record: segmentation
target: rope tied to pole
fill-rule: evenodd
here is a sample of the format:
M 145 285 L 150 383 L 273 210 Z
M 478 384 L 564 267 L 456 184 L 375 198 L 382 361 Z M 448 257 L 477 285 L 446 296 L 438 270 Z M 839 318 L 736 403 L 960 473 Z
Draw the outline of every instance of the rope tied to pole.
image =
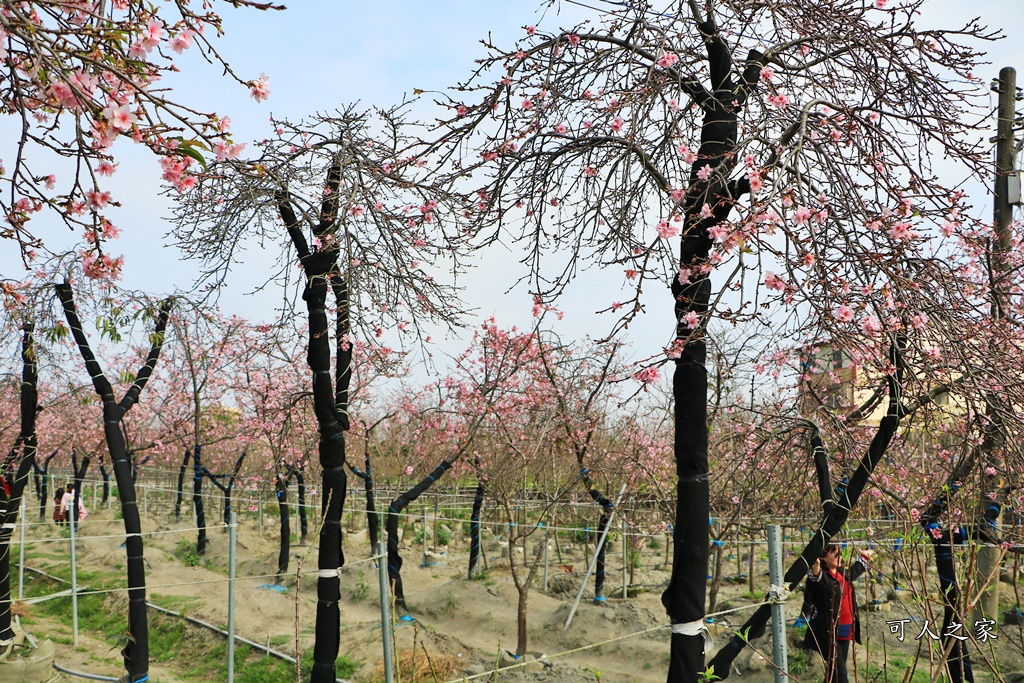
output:
M 769 588 L 767 599 L 768 604 L 784 604 L 790 598 L 791 592 L 787 585 L 776 585 L 772 584 Z

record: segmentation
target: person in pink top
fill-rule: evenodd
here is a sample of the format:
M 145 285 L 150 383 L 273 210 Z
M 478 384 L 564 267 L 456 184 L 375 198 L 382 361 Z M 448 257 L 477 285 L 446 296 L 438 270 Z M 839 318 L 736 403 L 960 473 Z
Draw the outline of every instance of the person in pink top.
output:
M 853 583 L 867 568 L 867 563 L 873 552 L 869 550 L 863 551 L 847 572 L 842 566 L 842 548 L 838 542 L 830 542 L 810 568 L 806 590 L 812 609 L 804 644 L 809 649 L 815 649 L 821 654 L 825 667 L 825 683 L 849 683 L 846 667 L 851 641 L 860 642 L 860 627 L 856 606 L 856 597 Z
M 75 485 L 69 482 L 61 502 L 61 507 L 64 512 L 66 521 L 75 521 L 75 530 L 78 526 L 77 523 L 85 520 L 88 514 L 80 496 L 78 500 L 78 513 L 76 517 L 69 512 L 73 509 L 75 497 Z

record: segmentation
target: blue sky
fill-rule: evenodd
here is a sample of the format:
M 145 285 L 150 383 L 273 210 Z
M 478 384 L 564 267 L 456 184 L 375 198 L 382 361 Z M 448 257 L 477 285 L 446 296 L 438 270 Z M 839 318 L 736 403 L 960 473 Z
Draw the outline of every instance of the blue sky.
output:
M 285 12 L 256 12 L 223 7 L 226 35 L 215 43 L 243 79 L 265 73 L 270 77 L 271 99 L 255 104 L 245 88 L 220 78 L 218 70 L 203 64 L 189 64 L 180 78 L 165 82 L 175 88 L 178 98 L 206 110 L 231 115 L 237 142 L 269 135 L 269 114 L 296 119 L 317 111 L 328 111 L 350 102 L 387 107 L 415 89 L 443 89 L 465 78 L 485 51 L 478 41 L 488 35 L 504 46 L 523 35 L 522 26 L 539 23 L 551 27 L 576 24 L 585 14 L 578 6 L 567 3 L 539 9 L 539 0 L 392 0 L 388 2 L 293 0 Z M 179 263 L 174 248 L 164 247 L 169 201 L 159 195 L 159 170 L 154 158 L 122 140 L 116 150 L 123 160 L 109 187 L 124 206 L 111 216 L 124 232 L 114 249 L 126 253 L 123 285 L 156 293 L 188 289 L 195 271 L 192 265 Z M 524 289 L 506 296 L 503 291 L 515 282 L 514 255 L 493 253 L 481 261 L 477 274 L 468 279 L 467 301 L 483 318 L 495 313 L 499 322 L 529 324 L 530 298 Z M 260 295 L 245 296 L 262 282 L 267 266 L 277 255 L 250 248 L 244 266 L 235 270 L 220 301 L 226 312 L 264 319 L 283 299 L 275 287 Z M 567 337 L 604 334 L 613 321 L 593 319 L 592 312 L 623 296 L 617 293 L 618 282 L 609 283 L 586 272 L 562 304 L 567 319 L 560 331 Z M 1024 24 L 1024 2 L 1013 0 L 932 0 L 924 22 L 950 26 L 976 14 L 1010 32 Z M 670 301 L 667 296 L 648 299 L 649 313 L 630 328 L 630 336 L 638 356 L 649 356 L 670 341 Z M 1019 40 L 1005 40 L 989 46 L 993 65 L 979 73 L 988 81 L 1003 64 L 1024 68 L 1024 51 Z M 16 276 L 17 263 L 7 247 L 0 254 L 0 268 L 5 276 Z M 982 215 L 991 215 L 984 188 L 973 188 L 974 203 Z M 446 352 L 457 353 L 459 342 L 450 342 Z M 160 249 L 158 258 L 151 258 L 154 246 Z

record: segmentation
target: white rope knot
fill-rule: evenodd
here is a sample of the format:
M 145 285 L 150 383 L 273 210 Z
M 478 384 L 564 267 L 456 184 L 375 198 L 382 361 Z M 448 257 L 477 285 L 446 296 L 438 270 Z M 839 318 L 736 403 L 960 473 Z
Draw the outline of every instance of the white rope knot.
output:
M 340 568 L 331 568 L 327 569 L 318 569 L 318 578 L 335 578 L 340 577 Z
M 790 595 L 790 589 L 786 586 L 770 585 L 768 596 L 768 602 L 772 604 L 782 604 L 786 602 Z
M 713 637 L 707 627 L 703 620 L 681 623 L 675 623 L 671 624 L 671 633 L 689 636 L 702 636 L 704 640 L 704 653 L 714 648 L 714 642 Z

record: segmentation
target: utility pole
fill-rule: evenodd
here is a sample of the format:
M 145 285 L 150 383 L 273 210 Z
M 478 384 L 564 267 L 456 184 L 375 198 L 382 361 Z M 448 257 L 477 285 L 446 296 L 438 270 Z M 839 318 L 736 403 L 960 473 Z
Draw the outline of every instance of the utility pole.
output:
M 1017 99 L 1016 74 L 1013 67 L 1004 67 L 1000 72 L 995 88 L 999 96 L 995 145 L 994 212 L 994 235 L 991 248 L 990 282 L 991 298 L 990 312 L 993 326 L 997 331 L 1006 315 L 1008 280 L 1011 271 L 1008 262 L 1011 245 L 1011 229 L 1014 203 L 1020 204 L 1020 185 L 1016 165 L 1016 144 L 1014 133 L 1016 118 L 1015 103 Z M 998 619 L 999 591 L 999 577 L 1001 549 L 988 544 L 979 549 L 977 560 L 977 579 L 980 585 L 989 584 L 977 604 L 973 618 L 974 622 L 982 618 Z M 986 423 L 982 449 L 982 462 L 984 466 L 996 465 L 1001 445 L 1002 401 L 994 392 L 986 396 Z M 986 475 L 979 507 L 979 524 L 983 515 L 984 508 L 991 504 L 984 492 L 999 487 L 999 482 Z M 996 354 L 998 344 L 994 341 L 990 349 Z

